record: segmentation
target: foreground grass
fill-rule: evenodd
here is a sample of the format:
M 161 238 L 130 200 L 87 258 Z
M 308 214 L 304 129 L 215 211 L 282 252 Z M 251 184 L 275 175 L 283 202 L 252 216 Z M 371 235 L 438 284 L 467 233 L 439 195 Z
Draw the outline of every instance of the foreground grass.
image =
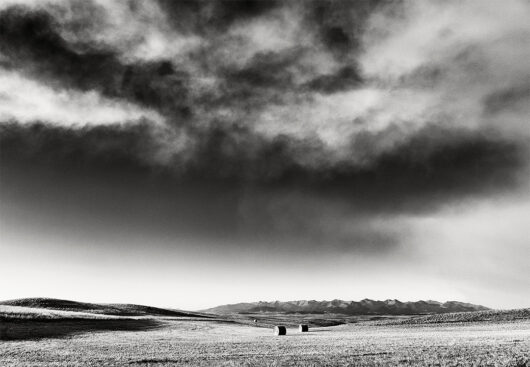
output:
M 361 323 L 323 328 L 314 328 L 308 333 L 301 334 L 290 328 L 286 337 L 275 337 L 269 329 L 211 320 L 161 318 L 162 327 L 140 331 L 102 331 L 78 334 L 60 338 L 0 342 L 0 365 L 8 367 L 29 366 L 195 366 L 289 366 L 403 365 L 422 366 L 428 365 L 445 366 L 530 366 L 530 320 L 469 323 L 465 324 L 407 325 L 378 325 Z

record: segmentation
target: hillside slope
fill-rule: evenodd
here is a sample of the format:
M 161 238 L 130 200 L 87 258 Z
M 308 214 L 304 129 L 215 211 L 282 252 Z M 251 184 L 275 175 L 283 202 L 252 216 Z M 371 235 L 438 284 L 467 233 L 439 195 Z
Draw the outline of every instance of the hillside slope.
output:
M 106 304 L 86 303 L 74 301 L 49 298 L 25 298 L 20 299 L 1 301 L 0 305 L 25 307 L 65 311 L 71 311 L 120 316 L 162 316 L 185 317 L 206 317 L 208 316 L 198 313 L 160 308 L 148 306 L 132 304 Z
M 478 322 L 502 322 L 522 320 L 530 320 L 530 308 L 526 308 L 524 309 L 502 310 L 492 310 L 468 312 L 463 312 L 439 314 L 434 314 L 421 316 L 398 320 L 385 320 L 376 322 L 376 324 L 387 325 L 404 325 L 427 324 L 459 323 Z

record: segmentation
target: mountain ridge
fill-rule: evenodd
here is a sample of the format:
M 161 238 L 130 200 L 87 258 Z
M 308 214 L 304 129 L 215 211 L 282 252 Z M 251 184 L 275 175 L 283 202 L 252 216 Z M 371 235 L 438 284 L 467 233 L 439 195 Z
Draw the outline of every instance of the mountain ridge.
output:
M 383 301 L 367 299 L 359 301 L 346 301 L 338 299 L 329 301 L 304 300 L 286 301 L 266 301 L 250 302 L 222 305 L 203 310 L 205 312 L 219 314 L 238 313 L 242 314 L 249 313 L 264 313 L 268 312 L 283 313 L 295 313 L 324 314 L 329 313 L 351 315 L 406 315 L 425 314 L 458 312 L 481 311 L 490 310 L 486 306 L 456 301 L 450 301 L 442 302 L 430 300 L 411 301 L 403 302 L 396 299 L 388 299 Z

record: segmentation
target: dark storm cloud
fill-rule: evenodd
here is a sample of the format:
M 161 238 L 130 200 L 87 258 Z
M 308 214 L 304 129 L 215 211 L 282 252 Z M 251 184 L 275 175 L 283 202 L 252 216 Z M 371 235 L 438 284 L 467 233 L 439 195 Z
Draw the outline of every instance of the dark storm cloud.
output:
M 465 130 L 450 131 L 435 127 L 427 127 L 389 151 L 367 159 L 364 163 L 356 164 L 347 159 L 338 161 L 318 161 L 328 154 L 319 140 L 296 140 L 285 136 L 268 140 L 242 127 L 208 130 L 197 134 L 194 146 L 185 157 L 178 154 L 161 164 L 152 159 L 161 148 L 147 125 L 97 127 L 82 129 L 55 128 L 40 124 L 25 126 L 3 123 L 0 136 L 3 166 L 47 166 L 54 170 L 100 176 L 104 175 L 119 176 L 128 172 L 139 177 L 160 175 L 165 179 L 178 183 L 227 185 L 239 188 L 252 187 L 268 190 L 290 190 L 328 198 L 340 198 L 361 212 L 376 213 L 402 212 L 431 210 L 452 200 L 509 189 L 515 186 L 519 169 L 525 164 L 523 145 L 502 139 L 487 133 L 475 134 Z M 362 144 L 375 144 L 382 137 L 368 133 L 360 135 L 353 141 L 351 155 Z
M 361 165 L 355 165 L 348 161 L 319 162 L 327 153 L 320 142 L 281 137 L 268 140 L 240 127 L 205 131 L 196 137 L 193 153 L 183 157 L 177 155 L 160 165 L 147 158 L 154 155 L 159 148 L 147 125 L 77 129 L 52 127 L 41 124 L 27 125 L 3 124 L 0 133 L 0 153 L 2 169 L 2 197 L 32 208 L 38 216 L 42 207 L 50 217 L 73 228 L 96 225 L 115 231 L 139 231 L 144 234 L 151 232 L 161 236 L 191 236 L 197 238 L 237 239 L 235 246 L 244 238 L 280 239 L 289 240 L 293 247 L 317 248 L 321 246 L 347 248 L 360 251 L 386 251 L 400 244 L 404 231 L 371 223 L 372 219 L 429 212 L 462 200 L 500 193 L 517 187 L 517 173 L 524 163 L 522 146 L 487 134 L 477 135 L 464 131 L 449 131 L 428 127 L 394 149 Z M 352 155 L 357 144 L 374 144 L 378 137 L 368 133 L 352 142 Z
M 341 0 L 337 1 L 323 0 L 315 0 L 317 1 L 302 2 L 303 6 L 307 11 L 306 21 L 313 27 L 317 29 L 318 36 L 323 45 L 331 50 L 338 57 L 346 56 L 359 50 L 363 29 L 370 14 L 385 4 L 391 3 L 390 1 L 378 0 L 369 0 L 353 1 Z
M 27 68 L 37 76 L 44 77 L 51 83 L 55 78 L 69 87 L 73 87 L 85 90 L 94 89 L 100 89 L 104 92 L 111 93 L 118 86 L 123 67 L 117 60 L 112 51 L 95 52 L 91 51 L 81 53 L 73 51 L 57 32 L 58 26 L 50 14 L 43 11 L 31 11 L 23 7 L 12 7 L 0 12 L 0 51 L 11 59 L 12 67 Z
M 292 44 L 284 50 L 267 49 L 251 51 L 248 61 L 223 50 L 233 47 L 241 51 L 249 48 L 242 40 L 245 34 L 233 34 L 229 32 L 234 25 L 249 26 L 267 16 L 274 20 L 278 15 L 271 16 L 272 11 L 289 11 L 303 15 L 299 31 L 315 38 L 315 42 L 339 59 L 358 52 L 358 41 L 368 14 L 379 5 L 371 2 L 321 1 L 288 3 L 269 1 L 165 1 L 142 4 L 128 1 L 120 11 L 140 19 L 129 22 L 135 26 L 133 35 L 119 33 L 108 25 L 116 15 L 99 3 L 71 1 L 63 9 L 59 3 L 49 7 L 10 6 L 0 11 L 0 49 L 9 68 L 53 87 L 98 92 L 107 97 L 124 99 L 156 110 L 167 116 L 169 121 L 190 125 L 192 118 L 211 119 L 197 115 L 197 109 L 203 112 L 218 108 L 230 108 L 237 118 L 262 109 L 271 104 L 281 104 L 298 94 L 301 99 L 308 92 L 334 93 L 355 88 L 362 84 L 362 77 L 352 58 L 339 62 L 335 71 L 320 72 L 306 60 L 313 60 L 314 45 L 302 44 L 297 39 L 289 40 Z M 145 51 L 132 51 L 142 42 L 148 44 L 183 38 L 196 37 L 197 46 L 177 60 L 168 55 L 157 58 Z M 168 21 L 176 33 L 162 27 L 153 39 L 142 39 L 149 29 L 142 17 L 158 3 L 167 13 L 159 22 Z M 205 88 L 200 81 L 208 78 L 217 82 Z M 265 34 L 263 40 L 268 43 L 270 35 Z M 134 56 L 123 56 L 132 52 Z M 279 34 L 271 37 L 283 37 Z
M 362 84 L 362 77 L 356 68 L 350 66 L 346 66 L 337 71 L 336 73 L 319 76 L 305 84 L 305 87 L 311 90 L 323 93 L 333 93 L 352 89 Z
M 234 21 L 242 19 L 247 19 L 262 15 L 274 8 L 279 6 L 279 2 L 274 0 L 267 1 L 255 0 L 232 1 L 228 0 L 222 0 L 220 1 L 213 1 L 214 10 L 212 16 L 214 18 L 218 21 L 229 24 Z
M 181 1 L 157 0 L 163 9 L 167 11 L 172 24 L 180 31 L 185 31 L 199 33 L 206 33 L 214 31 L 224 31 L 236 22 L 247 22 L 258 17 L 266 15 L 276 9 L 293 7 L 299 12 L 303 14 L 305 22 L 311 27 L 316 28 L 322 42 L 331 49 L 343 52 L 348 52 L 359 44 L 359 38 L 368 15 L 379 7 L 392 1 L 370 0 L 357 1 L 341 0 L 280 1 L 270 0 L 185 0 Z
M 140 234 L 176 235 L 206 237 L 232 235 L 236 232 L 234 192 L 238 189 L 219 182 L 200 181 L 188 182 L 177 178 L 177 174 L 166 167 L 154 165 L 150 157 L 158 147 L 151 135 L 149 125 L 139 125 L 127 127 L 114 126 L 79 129 L 52 127 L 37 123 L 30 126 L 7 124 L 1 125 L 0 156 L 2 171 L 2 200 L 28 211 L 28 217 L 34 216 L 54 227 L 70 228 L 81 232 L 102 230 L 119 232 L 136 231 Z
M 171 22 L 174 27 L 181 31 L 189 31 L 197 33 L 205 33 L 223 31 L 235 22 L 248 20 L 265 14 L 276 7 L 280 6 L 280 2 L 273 0 L 244 0 L 240 1 L 226 0 L 185 0 L 181 1 L 163 0 L 158 0 L 158 2 L 168 13 Z
M 336 176 L 323 186 L 332 192 L 352 193 L 356 192 L 365 193 L 357 199 L 360 204 L 374 211 L 416 211 L 423 212 L 434 211 L 439 207 L 466 198 L 490 195 L 517 187 L 520 169 L 526 165 L 526 153 L 523 142 L 516 142 L 496 137 L 495 133 L 469 131 L 464 129 L 448 130 L 434 126 L 427 126 L 393 149 L 377 156 L 373 163 L 361 169 L 350 172 L 337 170 Z M 354 143 L 365 145 L 375 141 L 381 137 L 359 134 Z
M 197 102 L 211 107 L 230 106 L 242 111 L 257 111 L 271 104 L 281 104 L 285 102 L 286 94 L 291 90 L 296 88 L 292 67 L 301 56 L 300 50 L 289 50 L 284 52 L 277 52 L 259 53 L 252 57 L 245 65 L 236 67 L 230 66 L 216 72 L 220 80 L 219 87 L 213 95 L 206 94 L 200 97 Z
M 292 84 L 290 75 L 288 69 L 299 57 L 299 52 L 294 52 L 276 53 L 272 52 L 256 55 L 243 67 L 233 70 L 227 70 L 225 77 L 229 83 L 242 84 L 252 87 L 262 88 L 273 87 L 277 89 L 282 89 Z
M 385 133 L 374 134 L 369 132 L 358 134 L 351 144 L 350 157 L 337 161 L 324 159 L 329 153 L 321 142 L 315 139 L 298 140 L 283 136 L 268 140 L 253 134 L 244 128 L 211 130 L 197 138 L 197 144 L 186 174 L 197 179 L 228 181 L 271 188 L 306 191 L 312 195 L 341 198 L 357 210 L 382 213 L 433 210 L 438 206 L 454 199 L 504 190 L 515 186 L 519 170 L 525 163 L 523 144 L 496 137 L 494 133 L 477 133 L 462 129 L 452 131 L 434 126 L 423 129 L 388 151 L 380 153 L 375 150 L 371 155 L 366 146 L 377 146 L 380 139 L 384 139 Z M 362 153 L 366 155 L 363 163 L 354 163 L 354 157 Z
M 528 83 L 514 86 L 510 88 L 506 88 L 502 90 L 494 92 L 487 96 L 484 101 L 484 113 L 493 114 L 512 109 L 520 105 L 527 104 L 530 100 L 530 80 Z
M 20 119 L 19 96 L 12 103 L 11 122 L 1 124 L 0 138 L 3 196 L 38 210 L 49 210 L 66 221 L 75 221 L 76 213 L 105 225 L 174 235 L 243 237 L 248 236 L 298 238 L 308 246 L 334 242 L 360 248 L 388 249 L 401 241 L 403 233 L 375 224 L 377 218 L 429 213 L 470 199 L 500 195 L 518 187 L 519 174 L 526 164 L 525 136 L 511 140 L 493 127 L 475 126 L 467 94 L 460 99 L 439 97 L 460 91 L 460 63 L 437 64 L 411 41 L 398 38 L 407 32 L 375 32 L 374 40 L 365 34 L 371 14 L 392 3 L 392 9 L 401 9 L 402 2 L 372 1 L 162 1 L 153 2 L 58 2 L 50 7 L 3 7 L 0 13 L 1 78 L 6 70 L 67 95 L 80 91 L 155 109 L 164 116 L 165 126 L 121 120 L 120 125 L 84 126 L 70 122 L 79 115 L 81 124 L 91 120 L 83 108 L 64 121 L 47 120 L 33 125 L 31 115 Z M 526 87 L 492 92 L 480 101 L 490 115 L 517 104 L 529 95 Z M 404 45 L 412 45 L 392 76 L 383 60 L 393 60 Z M 384 48 L 387 38 L 398 46 Z
M 76 49 L 62 38 L 59 33 L 59 26 L 50 14 L 44 11 L 31 11 L 22 7 L 13 7 L 0 12 L 0 51 L 9 58 L 10 68 L 20 70 L 51 85 L 87 91 L 95 90 L 106 96 L 124 98 L 146 106 L 156 108 L 163 112 L 171 113 L 174 117 L 190 115 L 187 103 L 186 73 L 176 71 L 169 61 L 161 61 L 125 64 L 119 60 L 115 51 L 106 48 L 96 49 L 86 44 L 82 50 Z
M 120 126 L 107 126 L 87 127 L 80 129 L 73 129 L 49 126 L 45 124 L 39 123 L 23 126 L 13 122 L 0 125 L 2 158 L 3 166 L 25 166 L 48 167 L 54 170 L 75 171 L 99 172 L 120 174 L 129 171 L 141 173 L 147 173 L 151 168 L 151 163 L 145 158 L 150 157 L 155 148 L 150 138 L 149 126 L 142 124 L 128 127 Z
M 124 97 L 141 104 L 154 108 L 175 118 L 180 117 L 184 119 L 189 118 L 192 113 L 192 107 L 190 104 L 188 87 L 189 77 L 186 72 L 175 70 L 171 63 L 167 62 L 153 62 L 145 64 L 128 66 L 124 72 L 120 87 L 120 97 Z

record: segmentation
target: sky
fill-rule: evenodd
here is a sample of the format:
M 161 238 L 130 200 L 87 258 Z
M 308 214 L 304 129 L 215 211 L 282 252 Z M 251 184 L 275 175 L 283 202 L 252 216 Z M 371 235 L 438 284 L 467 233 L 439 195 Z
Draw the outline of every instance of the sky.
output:
M 193 310 L 229 303 L 264 300 L 341 299 L 457 300 L 498 308 L 530 307 L 530 128 L 530 3 L 526 0 L 410 1 L 406 0 L 308 1 L 149 0 L 1 0 L 0 11 L 0 299 L 50 297 L 91 302 L 126 302 Z

